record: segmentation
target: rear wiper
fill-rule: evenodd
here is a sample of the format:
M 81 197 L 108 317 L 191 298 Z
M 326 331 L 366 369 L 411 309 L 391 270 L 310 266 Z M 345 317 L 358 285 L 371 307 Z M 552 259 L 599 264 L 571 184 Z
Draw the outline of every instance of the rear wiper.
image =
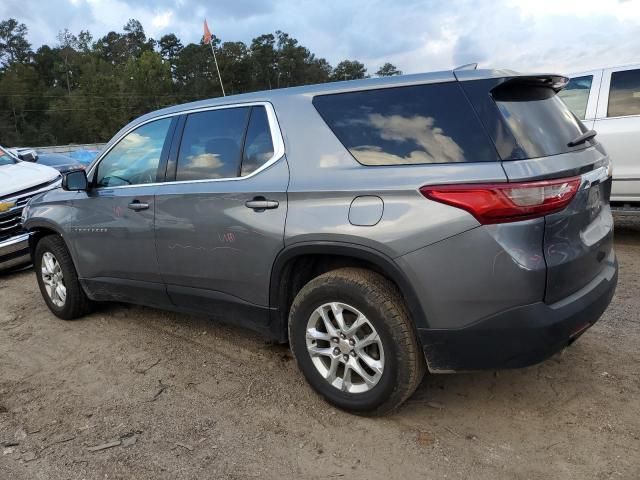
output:
M 581 144 L 591 139 L 597 135 L 597 132 L 594 130 L 588 130 L 588 131 L 580 135 L 571 141 L 566 145 L 569 147 L 573 147 Z

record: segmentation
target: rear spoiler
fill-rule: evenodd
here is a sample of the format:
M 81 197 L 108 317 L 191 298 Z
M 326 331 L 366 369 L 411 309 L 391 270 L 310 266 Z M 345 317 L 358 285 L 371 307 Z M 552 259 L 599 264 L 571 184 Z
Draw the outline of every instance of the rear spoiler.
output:
M 500 86 L 515 85 L 542 86 L 552 88 L 556 93 L 564 88 L 569 81 L 568 77 L 558 74 L 525 74 L 509 70 L 464 70 L 454 70 L 453 73 L 458 81 L 465 81 L 485 79 L 501 79 Z

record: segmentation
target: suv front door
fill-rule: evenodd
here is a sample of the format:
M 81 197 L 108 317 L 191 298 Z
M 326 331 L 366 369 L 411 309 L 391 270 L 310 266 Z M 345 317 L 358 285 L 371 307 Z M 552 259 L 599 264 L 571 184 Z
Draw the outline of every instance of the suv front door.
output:
M 155 249 L 154 224 L 155 192 L 156 184 L 164 179 L 166 160 L 171 138 L 177 119 L 165 118 L 147 123 L 125 134 L 100 160 L 90 173 L 91 184 L 88 192 L 78 192 L 80 198 L 74 202 L 74 219 L 70 234 L 70 242 L 76 254 L 77 267 L 84 284 L 96 300 L 116 300 L 158 306 L 170 304 L 159 272 Z
M 184 115 L 176 130 L 176 137 L 168 160 L 167 182 L 158 187 L 156 201 L 156 242 L 159 265 L 171 300 L 180 307 L 203 312 L 213 316 L 227 316 L 235 309 L 238 321 L 263 322 L 266 327 L 269 301 L 268 296 L 271 268 L 277 253 L 283 248 L 289 174 L 281 135 L 272 105 L 263 103 L 205 110 Z

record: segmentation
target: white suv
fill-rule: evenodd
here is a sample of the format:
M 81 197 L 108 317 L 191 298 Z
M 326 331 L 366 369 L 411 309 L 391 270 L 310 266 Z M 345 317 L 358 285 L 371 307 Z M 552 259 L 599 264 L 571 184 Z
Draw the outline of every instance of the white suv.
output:
M 60 175 L 58 171 L 50 167 L 20 160 L 0 146 L 0 271 L 19 266 L 30 262 L 30 257 L 28 241 L 30 235 L 21 228 L 21 214 L 24 207 L 32 196 L 56 187 L 60 184 Z
M 597 138 L 604 146 L 612 161 L 613 167 L 613 184 L 611 198 L 612 206 L 631 210 L 640 207 L 640 64 L 602 69 L 572 74 L 569 84 L 559 94 L 572 111 L 583 121 L 587 127 L 598 132 Z

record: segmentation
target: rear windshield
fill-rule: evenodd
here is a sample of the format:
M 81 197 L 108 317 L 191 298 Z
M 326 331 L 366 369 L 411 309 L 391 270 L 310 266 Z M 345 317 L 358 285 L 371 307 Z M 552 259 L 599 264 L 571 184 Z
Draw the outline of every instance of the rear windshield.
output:
M 317 96 L 312 100 L 315 107 L 333 132 L 359 163 L 366 165 L 398 165 L 498 161 L 497 153 L 457 82 L 442 83 L 361 91 Z
M 559 97 L 552 88 L 533 84 L 530 80 L 517 78 L 513 79 L 493 78 L 492 79 L 465 81 L 460 83 L 475 109 L 494 144 L 502 160 L 516 160 L 550 156 L 583 149 L 597 142 L 593 139 L 573 147 L 567 146 L 570 142 L 588 130 Z

